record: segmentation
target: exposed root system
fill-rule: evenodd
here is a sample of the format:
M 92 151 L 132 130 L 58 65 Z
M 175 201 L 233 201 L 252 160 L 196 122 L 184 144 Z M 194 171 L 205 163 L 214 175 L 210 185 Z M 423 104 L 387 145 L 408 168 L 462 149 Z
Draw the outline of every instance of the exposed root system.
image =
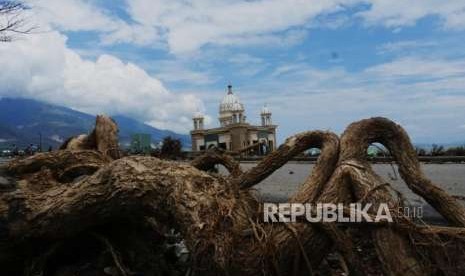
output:
M 322 275 L 343 273 L 353 275 L 465 275 L 465 207 L 424 176 L 408 136 L 402 127 L 385 118 L 372 118 L 350 124 L 340 138 L 331 132 L 311 131 L 294 135 L 250 170 L 242 172 L 238 162 L 226 152 L 215 150 L 207 152 L 189 164 L 138 156 L 120 158 L 116 124 L 108 117 L 98 115 L 95 130 L 89 135 L 82 135 L 68 140 L 59 151 L 39 154 L 28 158 L 15 160 L 0 169 L 0 174 L 6 183 L 0 190 L 0 275 L 291 275 Z M 293 203 L 356 203 L 387 204 L 395 217 L 393 223 L 310 223 L 302 221 L 295 223 L 264 223 L 262 205 L 253 187 L 297 155 L 310 148 L 321 148 L 321 153 L 312 172 L 289 201 Z M 400 175 L 411 190 L 423 198 L 442 215 L 449 225 L 437 226 L 418 223 L 395 211 L 404 203 L 373 170 L 366 158 L 366 150 L 371 143 L 380 143 L 388 149 L 398 164 Z M 224 165 L 231 174 L 227 177 L 211 172 L 217 164 Z

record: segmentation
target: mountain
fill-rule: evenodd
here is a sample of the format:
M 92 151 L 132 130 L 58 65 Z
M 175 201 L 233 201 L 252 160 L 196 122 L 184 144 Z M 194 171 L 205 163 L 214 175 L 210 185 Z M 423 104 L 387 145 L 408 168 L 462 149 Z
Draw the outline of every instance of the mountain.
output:
M 41 135 L 43 148 L 46 149 L 50 146 L 56 148 L 65 140 L 69 137 L 80 134 L 90 132 L 93 128 L 95 121 L 95 116 L 84 113 L 65 107 L 49 104 L 34 100 L 18 98 L 2 98 L 0 101 L 0 147 L 7 147 L 15 144 L 20 147 L 24 147 L 30 144 L 39 144 Z M 119 126 L 120 142 L 123 147 L 129 145 L 132 133 L 146 133 L 152 135 L 152 143 L 157 143 L 167 136 L 171 136 L 181 140 L 183 147 L 190 147 L 190 137 L 187 135 L 180 134 L 167 130 L 161 130 L 127 117 L 118 115 L 113 117 Z
M 161 141 L 165 137 L 170 136 L 181 140 L 182 144 L 184 148 L 191 148 L 191 139 L 189 135 L 185 135 L 176 133 L 168 130 L 163 130 L 152 127 L 146 124 L 140 122 L 131 118 L 119 115 L 113 116 L 112 117 L 117 123 L 119 127 L 120 133 L 120 141 L 125 141 L 123 142 L 129 143 L 131 139 L 131 135 L 135 133 L 146 133 L 152 135 L 152 142 L 157 142 Z

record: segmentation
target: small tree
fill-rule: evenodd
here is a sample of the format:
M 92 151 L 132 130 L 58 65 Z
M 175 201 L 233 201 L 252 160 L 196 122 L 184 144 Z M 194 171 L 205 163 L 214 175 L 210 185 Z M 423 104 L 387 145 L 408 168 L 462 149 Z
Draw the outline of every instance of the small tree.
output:
M 445 151 L 446 155 L 453 156 L 465 156 L 465 147 L 463 146 L 459 146 L 457 147 L 453 147 L 449 148 Z
M 445 151 L 444 152 L 444 147 L 440 145 L 434 144 L 432 146 L 431 152 L 431 156 L 440 156 L 444 155 Z
M 163 139 L 162 146 L 160 150 L 160 158 L 167 159 L 171 159 L 173 160 L 182 157 L 182 144 L 180 140 L 178 139 L 173 138 L 170 136 L 168 136 Z
M 422 148 L 418 147 L 416 147 L 415 150 L 417 154 L 417 156 L 426 156 L 427 154 L 426 150 Z

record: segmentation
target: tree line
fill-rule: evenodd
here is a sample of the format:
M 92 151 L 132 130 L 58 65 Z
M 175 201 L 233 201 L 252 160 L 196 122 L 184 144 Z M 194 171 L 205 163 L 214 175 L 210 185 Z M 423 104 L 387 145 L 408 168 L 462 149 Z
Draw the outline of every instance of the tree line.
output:
M 441 145 L 433 144 L 431 148 L 431 149 L 428 150 L 420 147 L 416 147 L 416 151 L 418 156 L 465 156 L 465 146 L 461 146 L 451 147 L 445 148 L 445 147 Z

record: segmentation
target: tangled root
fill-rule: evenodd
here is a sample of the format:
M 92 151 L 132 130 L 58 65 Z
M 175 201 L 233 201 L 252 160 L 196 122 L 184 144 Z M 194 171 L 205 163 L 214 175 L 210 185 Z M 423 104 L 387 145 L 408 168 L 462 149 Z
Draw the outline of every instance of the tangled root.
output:
M 80 273 L 86 270 L 113 275 L 130 275 L 139 272 L 151 275 L 174 273 L 180 275 L 187 273 L 207 275 L 306 275 L 331 270 L 330 262 L 335 253 L 341 271 L 355 275 L 374 274 L 397 275 L 459 275 L 464 273 L 465 209 L 460 203 L 424 176 L 408 136 L 400 126 L 385 118 L 373 118 L 352 123 L 340 138 L 332 132 L 316 131 L 304 132 L 291 137 L 249 171 L 242 172 L 238 162 L 224 151 L 209 151 L 188 164 L 160 160 L 152 157 L 120 157 L 117 147 L 117 126 L 110 118 L 98 116 L 93 134 L 68 141 L 60 151 L 40 154 L 25 159 L 13 161 L 0 170 L 0 174 L 9 182 L 9 189 L 0 191 L 0 269 L 3 275 L 26 274 L 66 275 L 64 271 Z M 261 200 L 254 195 L 253 187 L 301 152 L 314 147 L 321 148 L 321 153 L 312 172 L 289 201 L 295 203 L 355 203 L 387 203 L 394 215 L 394 223 L 365 223 L 345 224 L 300 222 L 289 224 L 263 223 Z M 399 166 L 399 173 L 411 190 L 421 196 L 447 220 L 449 226 L 420 225 L 395 212 L 402 203 L 390 193 L 389 186 L 372 169 L 366 158 L 366 147 L 375 142 L 381 143 L 391 152 Z M 217 164 L 223 164 L 230 173 L 229 177 L 206 173 Z M 375 269 L 367 267 L 366 256 L 360 252 L 360 247 L 369 248 Z

